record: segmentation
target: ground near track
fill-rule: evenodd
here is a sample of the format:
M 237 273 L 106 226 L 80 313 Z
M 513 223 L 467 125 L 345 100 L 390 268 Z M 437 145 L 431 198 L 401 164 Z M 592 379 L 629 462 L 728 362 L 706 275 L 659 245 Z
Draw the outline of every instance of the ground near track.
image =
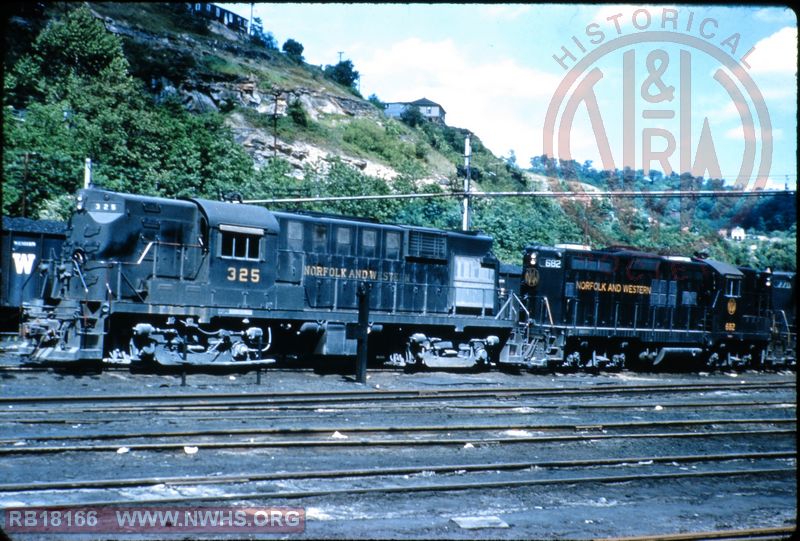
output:
M 280 370 L 263 371 L 257 384 L 257 374 L 188 375 L 184 386 L 179 375 L 132 374 L 123 370 L 80 376 L 43 371 L 0 370 L 0 506 L 99 504 L 103 505 L 200 506 L 304 506 L 307 517 L 305 533 L 261 537 L 300 538 L 597 538 L 772 528 L 771 538 L 787 537 L 797 518 L 795 373 L 534 375 L 530 374 L 372 371 L 365 387 L 343 374 Z M 11 539 L 54 539 L 52 535 L 14 534 Z M 112 535 L 100 538 L 153 539 L 147 535 Z M 464 529 L 463 517 L 473 518 L 480 529 Z M 204 537 L 177 533 L 173 539 Z M 95 539 L 70 533 L 68 539 Z

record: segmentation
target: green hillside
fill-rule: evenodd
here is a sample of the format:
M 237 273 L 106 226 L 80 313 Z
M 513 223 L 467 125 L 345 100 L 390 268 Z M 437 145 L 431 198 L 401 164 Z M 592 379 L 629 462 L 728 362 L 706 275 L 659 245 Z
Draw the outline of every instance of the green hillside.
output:
M 182 4 L 66 3 L 16 5 L 6 21 L 3 134 L 3 214 L 58 218 L 66 215 L 83 177 L 84 158 L 92 158 L 94 183 L 113 189 L 172 197 L 199 196 L 215 198 L 234 191 L 248 199 L 301 195 L 358 195 L 461 190 L 464 174 L 462 150 L 468 130 L 419 120 L 411 115 L 402 122 L 384 117 L 377 96 L 365 101 L 353 87 L 358 67 L 346 60 L 335 66 L 310 66 L 302 61 L 302 47 L 281 52 L 267 28 L 254 38 L 190 14 Z M 547 198 L 475 199 L 473 226 L 495 236 L 498 256 L 516 264 L 522 247 L 531 243 L 625 244 L 688 254 L 702 248 L 733 262 L 794 269 L 797 208 L 777 199 L 730 202 L 587 199 L 561 202 Z M 537 157 L 526 171 L 512 160 L 495 156 L 480 142 L 480 134 L 472 134 L 471 178 L 477 191 L 517 191 L 598 188 L 676 189 L 689 180 L 683 177 L 646 179 L 636 172 L 599 172 L 589 167 Z M 303 205 L 304 209 L 333 211 L 391 221 L 456 229 L 460 224 L 460 202 L 453 198 Z M 766 239 L 740 244 L 722 240 L 716 230 L 739 224 Z M 713 182 L 691 178 L 699 187 Z

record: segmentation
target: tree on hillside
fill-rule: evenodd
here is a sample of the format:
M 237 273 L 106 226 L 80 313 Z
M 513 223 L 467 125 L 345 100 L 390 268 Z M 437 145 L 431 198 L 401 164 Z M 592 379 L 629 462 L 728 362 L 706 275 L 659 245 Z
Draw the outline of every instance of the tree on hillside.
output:
M 399 117 L 401 121 L 410 127 L 416 127 L 421 125 L 425 122 L 425 118 L 420 110 L 418 106 L 408 106 L 404 108 Z
M 354 89 L 356 81 L 360 78 L 360 74 L 354 68 L 353 63 L 349 60 L 339 61 L 334 67 L 329 65 L 324 68 L 325 75 L 334 81 L 343 86 Z
M 63 213 L 68 197 L 80 186 L 84 158 L 92 158 L 94 182 L 107 188 L 143 194 L 208 196 L 215 197 L 219 187 L 238 184 L 252 174 L 252 162 L 217 115 L 192 115 L 176 101 L 157 106 L 145 92 L 141 82 L 131 76 L 118 37 L 108 33 L 102 23 L 84 7 L 71 11 L 64 19 L 52 22 L 37 36 L 33 54 L 21 59 L 13 69 L 18 78 L 5 84 L 15 92 L 4 93 L 4 105 L 9 106 L 11 114 L 3 115 L 3 214 L 37 216 L 50 212 Z M 24 88 L 33 89 L 29 95 L 23 92 Z
M 254 17 L 251 27 L 251 41 L 268 49 L 274 50 L 278 50 L 277 42 L 274 36 L 271 32 L 264 32 L 262 21 L 259 17 Z
M 368 97 L 368 101 L 374 105 L 377 108 L 382 111 L 384 111 L 386 107 L 386 104 L 380 100 L 377 94 L 373 93 Z
M 302 55 L 304 48 L 302 44 L 290 38 L 283 45 L 282 49 L 287 55 L 291 59 L 298 63 L 302 63 L 304 59 Z
M 22 105 L 41 98 L 63 99 L 69 85 L 79 80 L 100 77 L 103 71 L 115 70 L 117 75 L 127 73 L 128 63 L 124 56 L 119 38 L 105 31 L 103 26 L 85 6 L 68 12 L 64 22 L 51 22 L 35 39 L 32 54 L 23 56 L 14 67 L 5 83 L 8 92 L 7 99 L 14 105 Z

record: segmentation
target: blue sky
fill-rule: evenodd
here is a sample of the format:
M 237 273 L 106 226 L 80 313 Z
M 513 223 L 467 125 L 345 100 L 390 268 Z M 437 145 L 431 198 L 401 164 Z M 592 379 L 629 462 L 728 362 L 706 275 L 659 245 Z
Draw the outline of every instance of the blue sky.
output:
M 722 176 L 732 183 L 746 162 L 756 171 L 766 167 L 763 153 L 766 125 L 762 126 L 756 105 L 763 101 L 747 89 L 731 66 L 720 62 L 720 54 L 741 63 L 742 56 L 750 67 L 740 67 L 761 95 L 771 122 L 772 162 L 768 172 L 770 187 L 796 186 L 797 48 L 797 18 L 789 8 L 756 6 L 641 5 L 409 4 L 254 4 L 254 15 L 262 19 L 265 30 L 272 32 L 281 46 L 288 37 L 303 43 L 306 61 L 316 65 L 335 64 L 340 55 L 352 61 L 361 75 L 360 90 L 365 97 L 375 92 L 382 101 L 411 101 L 424 96 L 441 104 L 447 110 L 447 124 L 473 130 L 495 154 L 507 156 L 513 149 L 521 166 L 544 151 L 544 122 L 555 91 L 575 64 L 604 46 L 612 51 L 600 56 L 578 75 L 577 82 L 592 68 L 598 68 L 603 76 L 593 88 L 616 167 L 622 166 L 624 146 L 631 147 L 635 168 L 643 168 L 644 129 L 648 129 L 653 151 L 668 150 L 670 134 L 680 148 L 680 114 L 671 119 L 643 119 L 643 110 L 650 107 L 644 96 L 672 86 L 672 100 L 655 104 L 655 108 L 677 109 L 683 95 L 690 105 L 691 148 L 697 147 L 705 123 L 715 160 L 700 160 L 712 170 L 716 162 Z M 590 158 L 599 169 L 603 161 L 585 102 L 578 104 L 570 130 L 571 157 L 581 162 Z M 627 82 L 634 91 L 635 127 L 626 140 L 623 127 L 623 87 Z M 714 77 L 718 70 L 727 74 L 745 98 L 738 110 L 732 95 Z M 748 147 L 742 120 L 742 108 L 754 116 L 755 140 Z M 647 60 L 656 48 L 667 62 L 660 79 L 644 89 L 648 75 L 659 71 L 663 62 Z M 643 34 L 664 30 L 671 32 L 672 41 L 639 43 Z M 681 50 L 691 62 L 690 76 L 680 75 Z M 623 53 L 634 50 L 633 70 L 623 69 Z M 665 158 L 673 169 L 680 171 L 678 150 Z M 228 5 L 243 16 L 249 16 L 250 4 Z M 560 120 L 565 102 L 555 101 L 556 118 Z M 624 48 L 613 46 L 627 36 L 630 41 Z M 689 164 L 696 160 L 697 152 L 689 152 Z M 650 168 L 665 169 L 653 159 Z M 563 46 L 576 58 L 564 57 Z M 565 69 L 552 56 L 561 56 Z M 687 35 L 692 41 L 676 44 Z M 689 78 L 692 88 L 680 85 Z M 576 91 L 569 87 L 565 100 Z M 705 50 L 692 46 L 707 43 Z M 748 158 L 748 148 L 756 152 Z

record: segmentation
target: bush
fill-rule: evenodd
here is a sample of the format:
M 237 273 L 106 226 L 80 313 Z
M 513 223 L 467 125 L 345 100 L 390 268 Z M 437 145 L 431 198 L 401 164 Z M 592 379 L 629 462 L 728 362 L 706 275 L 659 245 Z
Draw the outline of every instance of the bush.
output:
M 414 127 L 420 126 L 425 122 L 425 118 L 422 114 L 419 108 L 415 106 L 407 106 L 403 111 L 400 116 L 400 120 L 404 123 L 413 128 Z
M 298 63 L 302 63 L 304 59 L 302 55 L 304 49 L 303 45 L 293 39 L 289 38 L 283 45 L 282 49 L 287 55 L 291 59 Z
M 296 100 L 291 101 L 287 109 L 287 113 L 292 120 L 296 125 L 304 127 L 308 127 L 309 123 L 309 119 L 307 114 L 302 104 L 299 100 L 295 99 Z
M 377 95 L 373 93 L 368 97 L 368 101 L 374 105 L 377 108 L 382 111 L 386 109 L 386 104 L 379 99 Z
M 325 67 L 324 72 L 326 76 L 335 82 L 343 86 L 350 88 L 354 88 L 355 82 L 359 79 L 360 75 L 354 68 L 353 64 L 350 60 L 341 61 L 333 67 L 329 65 Z

